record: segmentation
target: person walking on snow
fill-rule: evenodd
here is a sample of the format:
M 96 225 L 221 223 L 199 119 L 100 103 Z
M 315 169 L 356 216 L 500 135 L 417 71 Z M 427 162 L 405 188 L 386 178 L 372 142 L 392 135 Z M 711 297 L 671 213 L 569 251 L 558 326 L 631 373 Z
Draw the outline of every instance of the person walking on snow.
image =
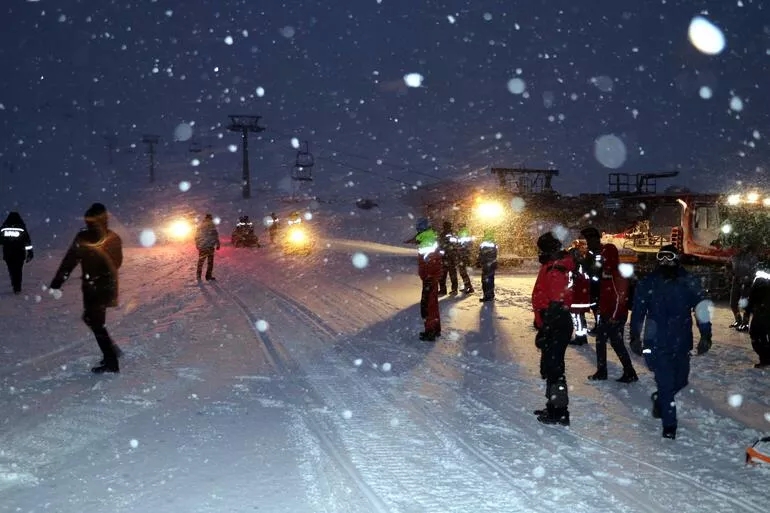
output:
M 84 215 L 86 227 L 78 233 L 63 259 L 49 287 L 49 292 L 55 297 L 60 296 L 60 289 L 77 265 L 81 265 L 82 277 L 82 290 L 84 311 L 81 318 L 92 331 L 103 354 L 103 358 L 100 365 L 91 369 L 95 373 L 119 373 L 118 359 L 121 351 L 111 338 L 105 326 L 107 308 L 118 306 L 118 272 L 123 260 L 121 239 L 117 234 L 108 228 L 108 214 L 104 204 L 94 202 Z
M 443 259 L 439 247 L 437 234 L 430 226 L 427 219 L 420 219 L 416 224 L 417 234 L 415 238 L 418 245 L 418 273 L 422 283 L 422 289 L 420 305 L 421 316 L 424 321 L 424 331 L 419 334 L 420 340 L 433 341 L 441 334 L 440 314 L 438 300 L 438 289 L 443 270 Z
M 466 224 L 461 224 L 458 230 L 457 239 L 457 253 L 458 271 L 463 282 L 464 289 L 461 291 L 466 294 L 470 294 L 474 292 L 467 269 L 471 264 L 471 256 L 470 247 L 472 242 L 472 238 Z
M 481 267 L 482 297 L 478 300 L 482 302 L 494 301 L 495 297 L 495 274 L 497 267 L 498 247 L 496 243 L 494 231 L 490 230 L 486 230 L 479 246 L 479 251 L 477 259 L 477 265 Z
M 197 264 L 196 275 L 197 281 L 201 281 L 201 278 L 204 262 L 207 263 L 205 277 L 207 281 L 215 280 L 213 274 L 214 258 L 215 250 L 220 250 L 220 242 L 218 233 L 211 214 L 207 213 L 203 221 L 196 231 L 195 238 L 196 247 L 199 253 Z
M 18 212 L 13 211 L 9 213 L 6 219 L 0 227 L 0 243 L 3 247 L 3 258 L 6 264 L 10 278 L 12 289 L 15 294 L 20 294 L 22 286 L 23 267 L 25 263 L 29 263 L 34 257 L 33 246 L 25 224 Z
M 709 304 L 699 279 L 681 267 L 679 252 L 675 245 L 665 245 L 656 254 L 658 266 L 655 270 L 640 280 L 635 291 L 631 317 L 631 348 L 636 354 L 643 355 L 648 368 L 653 372 L 658 390 L 651 395 L 653 417 L 662 419 L 662 437 L 675 440 L 677 428 L 675 395 L 688 384 L 690 368 L 690 352 L 693 348 L 692 316 L 694 311 L 700 335 L 697 351 L 699 355 L 707 353 L 712 345 L 712 326 L 710 321 Z
M 611 345 L 623 367 L 623 375 L 615 381 L 622 383 L 632 383 L 638 380 L 631 358 L 623 340 L 624 330 L 628 315 L 628 299 L 629 285 L 628 280 L 621 275 L 619 267 L 620 261 L 617 247 L 611 244 L 601 244 L 601 265 L 600 286 L 596 346 L 597 372 L 589 377 L 590 380 L 606 380 L 608 376 L 607 367 L 607 341 Z
M 765 368 L 770 366 L 770 264 L 760 263 L 754 277 L 749 294 L 746 312 L 750 317 L 749 333 L 753 349 L 759 357 L 759 363 L 755 364 L 754 368 Z
M 730 307 L 734 316 L 735 322 L 730 327 L 742 332 L 749 331 L 749 316 L 745 311 L 741 312 L 745 305 L 754 276 L 759 259 L 757 253 L 757 248 L 755 244 L 748 244 L 729 260 L 728 267 L 729 272 L 732 276 L 732 281 L 730 295 Z
M 546 380 L 546 408 L 534 411 L 539 422 L 546 424 L 570 425 L 568 392 L 566 378 L 565 352 L 571 337 L 573 326 L 570 310 L 572 299 L 571 276 L 575 269 L 574 259 L 562 249 L 561 243 L 552 233 L 548 232 L 538 238 L 539 261 L 541 264 L 532 293 L 532 305 L 535 319 L 534 324 L 538 331 L 535 340 L 536 347 L 541 350 L 540 361 L 540 369 L 541 377 Z

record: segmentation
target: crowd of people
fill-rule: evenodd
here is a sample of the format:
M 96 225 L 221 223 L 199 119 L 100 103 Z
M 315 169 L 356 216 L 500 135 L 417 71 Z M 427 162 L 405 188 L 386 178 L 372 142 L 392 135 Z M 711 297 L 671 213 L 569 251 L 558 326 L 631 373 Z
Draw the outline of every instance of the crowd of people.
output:
M 545 424 L 570 425 L 565 356 L 568 345 L 585 345 L 589 333 L 596 336 L 596 371 L 588 380 L 608 380 L 607 343 L 611 346 L 623 369 L 616 381 L 625 384 L 637 382 L 638 378 L 629 350 L 642 357 L 654 376 L 657 390 L 651 395 L 652 416 L 661 419 L 663 438 L 675 439 L 677 428 L 675 395 L 688 384 L 691 352 L 706 354 L 712 346 L 710 303 L 699 279 L 683 267 L 680 252 L 675 245 L 664 245 L 656 253 L 657 267 L 634 284 L 630 281 L 633 274 L 623 271 L 617 246 L 601 242 L 601 234 L 595 226 L 589 226 L 580 231 L 581 238 L 567 248 L 549 231 L 537 239 L 539 269 L 532 293 L 536 347 L 540 350 L 540 375 L 546 382 L 546 407 L 535 411 L 538 421 Z M 449 276 L 452 296 L 459 293 L 457 274 L 463 279 L 463 293 L 474 292 L 468 273 L 471 238 L 463 225 L 455 235 L 450 222 L 444 222 L 439 235 L 426 219 L 420 219 L 416 224 L 417 235 L 408 241 L 418 244 L 418 272 L 422 281 L 421 312 L 425 330 L 418 335 L 421 340 L 434 341 L 442 333 L 438 297 L 447 294 L 446 280 Z M 731 259 L 728 270 L 732 278 L 731 308 L 735 315 L 734 329 L 749 332 L 753 349 L 759 357 L 757 368 L 770 366 L 770 265 L 761 261 L 758 246 L 749 244 Z M 492 231 L 486 231 L 478 247 L 476 266 L 481 268 L 482 302 L 494 300 L 494 283 L 498 248 Z M 627 348 L 624 335 L 630 316 L 630 340 Z M 700 336 L 696 346 L 693 334 L 693 317 Z M 593 312 L 593 328 L 589 330 L 586 315 Z

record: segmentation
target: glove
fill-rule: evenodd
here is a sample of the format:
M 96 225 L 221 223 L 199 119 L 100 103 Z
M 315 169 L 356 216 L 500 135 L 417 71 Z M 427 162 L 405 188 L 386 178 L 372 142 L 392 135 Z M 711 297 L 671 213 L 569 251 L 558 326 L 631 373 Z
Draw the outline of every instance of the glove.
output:
M 545 344 L 545 335 L 544 330 L 540 329 L 537 333 L 535 337 L 535 345 L 537 349 L 541 350 L 544 348 Z
M 25 263 L 28 263 L 33 259 L 34 255 L 34 254 L 32 249 L 28 249 L 26 255 Z
M 630 348 L 633 353 L 639 356 L 643 356 L 643 347 L 641 339 L 635 336 L 631 338 L 629 345 Z
M 535 329 L 540 330 L 543 326 L 543 311 L 536 310 L 534 313 L 535 317 L 534 318 L 534 325 Z
M 700 355 L 706 354 L 710 349 L 712 345 L 712 341 L 711 336 L 701 336 L 697 348 L 697 354 Z

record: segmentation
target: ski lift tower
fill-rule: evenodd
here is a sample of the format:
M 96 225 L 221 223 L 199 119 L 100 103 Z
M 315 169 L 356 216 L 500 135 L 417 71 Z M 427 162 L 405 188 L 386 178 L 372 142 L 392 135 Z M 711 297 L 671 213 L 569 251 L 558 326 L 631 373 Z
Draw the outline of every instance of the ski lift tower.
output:
M 145 134 L 141 140 L 148 145 L 148 152 L 150 160 L 149 177 L 150 183 L 154 183 L 155 177 L 155 146 L 159 141 L 159 135 Z
M 264 127 L 259 126 L 259 121 L 262 116 L 240 115 L 229 115 L 230 121 L 228 128 L 231 131 L 235 131 L 240 132 L 242 136 L 243 172 L 243 198 L 250 198 L 250 177 L 248 157 L 248 133 L 258 133 L 264 131 Z

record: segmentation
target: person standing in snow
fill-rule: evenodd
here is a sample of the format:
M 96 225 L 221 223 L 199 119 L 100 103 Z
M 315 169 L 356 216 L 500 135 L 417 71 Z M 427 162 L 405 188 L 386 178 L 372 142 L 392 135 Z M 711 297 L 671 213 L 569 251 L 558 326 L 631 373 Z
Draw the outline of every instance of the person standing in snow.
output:
M 453 231 L 451 222 L 444 220 L 439 240 L 439 247 L 443 254 L 443 269 L 441 278 L 439 282 L 439 296 L 443 296 L 447 294 L 447 277 L 449 277 L 451 287 L 449 295 L 458 295 L 458 278 L 457 274 L 458 258 L 458 248 L 457 239 Z
M 730 327 L 742 332 L 749 331 L 749 316 L 745 311 L 741 313 L 742 307 L 741 302 L 747 300 L 749 292 L 759 260 L 757 248 L 755 244 L 748 244 L 729 260 L 728 270 L 732 277 L 732 281 L 730 295 L 730 307 L 734 316 L 735 322 Z
M 712 330 L 705 293 L 698 278 L 681 267 L 679 250 L 673 245 L 665 245 L 656 254 L 658 264 L 655 270 L 640 280 L 635 290 L 631 320 L 631 349 L 637 354 L 644 356 L 647 366 L 654 374 L 657 390 L 651 396 L 653 417 L 662 419 L 662 437 L 675 440 L 677 428 L 675 395 L 688 384 L 690 368 L 690 352 L 693 348 L 692 314 L 694 310 L 700 335 L 696 353 L 705 354 L 710 349 L 712 342 Z M 642 324 L 646 327 L 642 337 Z
M 568 406 L 569 402 L 566 376 L 565 353 L 571 337 L 573 326 L 570 310 L 572 299 L 571 280 L 575 267 L 574 260 L 567 252 L 563 251 L 561 242 L 551 233 L 547 232 L 537 239 L 540 267 L 532 293 L 532 305 L 535 319 L 534 323 L 537 333 L 535 340 L 536 347 L 541 350 L 540 365 L 541 377 L 546 380 L 546 408 L 534 411 L 539 422 L 546 424 L 570 425 Z
M 590 280 L 586 270 L 586 261 L 587 249 L 584 241 L 576 241 L 568 251 L 575 263 L 575 271 L 573 274 L 573 299 L 570 310 L 573 321 L 574 332 L 574 336 L 569 344 L 580 346 L 584 345 L 588 343 L 587 337 L 588 331 L 585 314 L 594 306 L 591 302 Z
M 121 239 L 117 234 L 108 228 L 108 214 L 104 204 L 94 202 L 84 214 L 86 227 L 78 233 L 63 259 L 49 287 L 50 291 L 55 297 L 60 294 L 59 290 L 77 265 L 81 265 L 82 277 L 82 290 L 84 310 L 82 319 L 92 331 L 103 354 L 103 359 L 99 366 L 92 368 L 92 372 L 99 374 L 107 372 L 119 373 L 118 361 L 121 351 L 111 338 L 105 326 L 107 308 L 118 306 L 118 272 L 123 260 Z
M 441 334 L 440 314 L 438 300 L 438 294 L 439 282 L 442 277 L 443 269 L 443 259 L 439 247 L 437 234 L 430 226 L 427 219 L 420 219 L 416 224 L 417 234 L 414 238 L 418 245 L 418 273 L 422 283 L 422 289 L 420 305 L 421 316 L 424 321 L 424 331 L 419 334 L 420 340 L 433 341 Z
M 277 244 L 277 239 L 279 224 L 279 219 L 273 211 L 270 215 L 270 220 L 268 228 L 269 236 L 271 244 Z
M 595 336 L 599 321 L 599 303 L 601 272 L 601 251 L 602 247 L 601 238 L 601 234 L 597 228 L 593 226 L 589 226 L 580 231 L 581 235 L 585 240 L 587 248 L 585 271 L 588 276 L 589 281 L 591 309 L 594 315 L 594 326 L 587 333 Z
M 471 264 L 471 253 L 470 247 L 472 242 L 472 238 L 466 224 L 461 224 L 458 230 L 457 239 L 457 263 L 458 271 L 463 282 L 464 287 L 462 292 L 466 294 L 470 294 L 474 292 L 467 269 Z
M 628 315 L 628 299 L 629 287 L 628 280 L 622 276 L 619 269 L 620 259 L 617 247 L 611 244 L 601 244 L 601 268 L 598 319 L 596 346 L 597 372 L 589 377 L 590 380 L 606 380 L 608 376 L 607 367 L 607 344 L 608 340 L 623 367 L 623 375 L 615 381 L 622 383 L 632 383 L 638 380 L 631 358 L 623 340 L 624 330 Z
M 23 272 L 23 267 L 25 263 L 29 263 L 34 257 L 33 247 L 30 236 L 23 220 L 18 212 L 13 211 L 9 213 L 6 219 L 0 227 L 0 243 L 3 247 L 3 258 L 6 264 L 10 278 L 13 291 L 16 295 L 21 292 Z
M 206 262 L 206 271 L 205 278 L 207 281 L 216 280 L 213 275 L 214 257 L 215 251 L 221 248 L 218 232 L 214 223 L 212 214 L 206 213 L 202 223 L 197 229 L 195 236 L 195 241 L 196 247 L 199 253 L 197 264 L 196 275 L 197 281 L 201 281 L 201 278 L 204 262 Z
M 481 267 L 482 297 L 478 302 L 484 302 L 493 301 L 495 297 L 495 274 L 497 267 L 498 247 L 496 243 L 494 231 L 490 230 L 485 230 L 482 240 L 479 246 L 479 251 L 477 259 L 477 265 Z
M 754 368 L 765 368 L 770 366 L 770 266 L 766 263 L 759 263 L 749 294 L 746 312 L 750 317 L 749 333 L 753 349 L 759 357 L 759 363 L 755 364 Z

